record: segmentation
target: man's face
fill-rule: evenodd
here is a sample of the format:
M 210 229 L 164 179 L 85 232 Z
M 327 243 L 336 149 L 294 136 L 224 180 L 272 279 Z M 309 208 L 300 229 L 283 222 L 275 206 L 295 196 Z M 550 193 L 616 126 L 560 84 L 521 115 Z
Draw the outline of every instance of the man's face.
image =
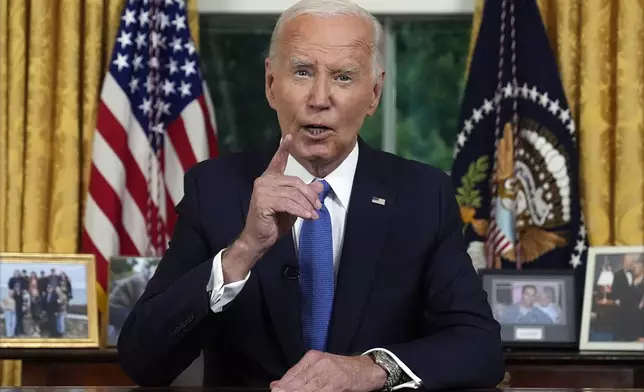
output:
M 543 291 L 539 293 L 539 303 L 543 306 L 547 306 L 552 302 L 550 296 L 548 292 L 544 291 Z
M 374 113 L 379 102 L 384 76 L 383 72 L 374 77 L 372 68 L 373 48 L 373 31 L 371 23 L 367 19 L 353 16 L 341 16 L 329 18 L 322 18 L 311 15 L 301 15 L 286 23 L 276 48 L 276 60 L 266 60 L 266 94 L 270 106 L 276 110 L 283 138 L 290 133 L 293 137 L 291 154 L 300 159 L 314 163 L 325 163 L 344 159 L 350 152 L 356 142 L 358 133 L 366 116 Z
M 523 290 L 522 297 L 522 304 L 527 307 L 531 307 L 533 304 L 535 300 L 535 296 L 536 292 L 533 288 L 530 287 Z
M 623 257 L 623 264 L 625 269 L 632 269 L 635 262 L 638 259 L 639 255 L 637 254 L 625 254 Z

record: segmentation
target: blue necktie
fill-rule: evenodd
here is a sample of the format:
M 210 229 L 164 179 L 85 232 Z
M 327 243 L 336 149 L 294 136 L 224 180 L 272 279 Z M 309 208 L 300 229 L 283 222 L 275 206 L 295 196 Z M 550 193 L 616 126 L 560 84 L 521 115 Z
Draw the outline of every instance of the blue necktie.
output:
M 333 304 L 334 290 L 334 278 L 332 228 L 330 213 L 323 203 L 330 190 L 330 185 L 322 179 L 323 191 L 318 195 L 323 207 L 318 211 L 319 219 L 315 220 L 303 220 L 299 241 L 299 279 L 301 294 L 301 320 L 305 349 L 310 350 L 326 351 L 327 337 Z

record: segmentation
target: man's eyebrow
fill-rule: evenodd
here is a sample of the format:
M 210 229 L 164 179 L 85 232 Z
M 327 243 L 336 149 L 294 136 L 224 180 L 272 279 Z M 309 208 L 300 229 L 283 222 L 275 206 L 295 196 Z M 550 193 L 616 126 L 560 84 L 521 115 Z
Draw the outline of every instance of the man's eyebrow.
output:
M 335 72 L 350 73 L 358 73 L 360 70 L 360 65 L 352 63 L 346 64 L 333 64 L 328 67 L 331 71 Z M 295 68 L 300 67 L 309 67 L 314 66 L 312 62 L 301 58 L 295 57 L 291 57 L 290 62 L 291 67 Z
M 290 60 L 290 64 L 292 67 L 296 67 L 309 66 L 313 65 L 312 62 L 296 57 L 291 57 Z

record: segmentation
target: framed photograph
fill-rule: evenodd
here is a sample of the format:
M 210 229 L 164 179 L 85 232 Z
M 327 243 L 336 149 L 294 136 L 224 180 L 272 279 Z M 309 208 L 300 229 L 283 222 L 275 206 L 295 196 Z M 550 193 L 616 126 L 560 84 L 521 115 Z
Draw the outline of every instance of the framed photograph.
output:
M 584 293 L 580 339 L 580 350 L 625 351 L 644 351 L 644 246 L 627 246 L 623 247 L 589 247 Z
M 0 347 L 44 348 L 55 347 L 99 347 L 97 313 L 95 261 L 94 255 L 60 254 L 0 253 L 0 341 Z
M 137 301 L 143 293 L 146 287 L 148 282 L 153 275 L 162 257 L 150 257 L 118 256 L 110 259 L 110 267 L 108 305 L 108 316 L 106 319 L 106 329 L 107 333 L 106 346 L 116 346 L 119 334 L 125 320 Z
M 495 318 L 501 324 L 501 338 L 505 345 L 510 347 L 569 346 L 577 346 L 577 331 L 575 303 L 574 278 L 572 271 L 564 270 L 549 270 L 545 271 L 484 269 L 479 271 L 480 276 Z

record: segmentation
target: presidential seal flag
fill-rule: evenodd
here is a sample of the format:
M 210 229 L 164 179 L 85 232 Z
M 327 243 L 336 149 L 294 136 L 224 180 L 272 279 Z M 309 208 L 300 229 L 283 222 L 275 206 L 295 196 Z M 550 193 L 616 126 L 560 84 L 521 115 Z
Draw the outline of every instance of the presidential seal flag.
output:
M 468 249 L 476 268 L 574 269 L 577 276 L 583 276 L 587 246 L 587 237 L 581 207 L 576 123 L 567 103 L 557 66 L 535 0 L 486 0 L 480 28 L 473 54 L 463 100 L 452 173 L 463 222 L 463 231 L 468 243 Z

